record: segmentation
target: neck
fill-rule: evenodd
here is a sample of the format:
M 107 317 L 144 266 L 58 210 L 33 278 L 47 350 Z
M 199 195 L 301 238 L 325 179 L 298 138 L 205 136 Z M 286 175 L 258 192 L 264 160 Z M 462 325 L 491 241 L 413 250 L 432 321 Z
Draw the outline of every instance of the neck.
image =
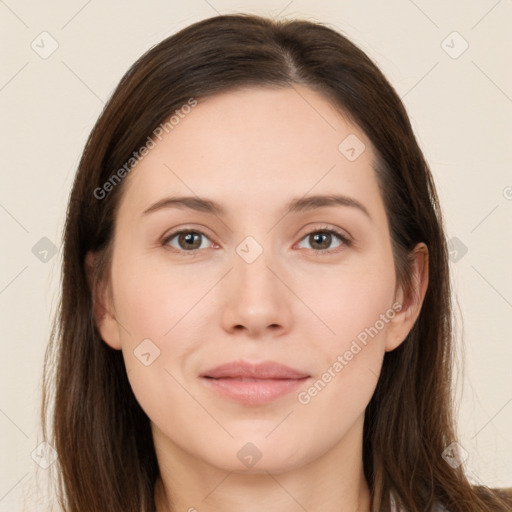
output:
M 272 472 L 261 465 L 259 471 L 241 472 L 237 469 L 227 471 L 211 465 L 184 451 L 164 436 L 158 429 L 154 429 L 155 446 L 161 473 L 155 486 L 155 500 L 157 512 L 237 512 L 241 510 L 245 512 L 296 512 L 304 509 L 310 512 L 370 512 L 370 492 L 364 475 L 362 461 L 362 418 L 343 438 L 338 445 L 328 449 L 326 453 L 307 463 L 282 472 Z

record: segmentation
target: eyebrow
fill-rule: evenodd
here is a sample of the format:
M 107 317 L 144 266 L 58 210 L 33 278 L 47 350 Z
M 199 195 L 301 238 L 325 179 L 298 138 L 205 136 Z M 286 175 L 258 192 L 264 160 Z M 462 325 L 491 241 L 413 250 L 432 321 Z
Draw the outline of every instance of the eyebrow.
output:
M 297 213 L 318 209 L 323 207 L 342 206 L 355 208 L 363 213 L 371 220 L 373 219 L 364 205 L 355 199 L 344 195 L 331 195 L 316 195 L 293 199 L 287 203 L 284 209 L 284 214 Z M 195 196 L 182 196 L 180 197 L 167 197 L 158 201 L 145 210 L 141 215 L 145 215 L 159 210 L 169 208 L 192 209 L 200 212 L 209 213 L 219 216 L 226 215 L 226 210 L 220 204 L 213 201 Z

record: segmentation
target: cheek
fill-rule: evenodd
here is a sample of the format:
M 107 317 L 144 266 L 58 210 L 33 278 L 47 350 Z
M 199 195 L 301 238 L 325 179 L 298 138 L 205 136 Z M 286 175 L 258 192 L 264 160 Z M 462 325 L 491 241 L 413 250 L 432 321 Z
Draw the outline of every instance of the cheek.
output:
M 116 311 L 130 333 L 131 342 L 148 338 L 153 339 L 157 342 L 164 341 L 166 336 L 172 336 L 172 331 L 178 329 L 182 322 L 189 322 L 189 313 L 197 320 L 193 311 L 196 305 L 207 290 L 208 282 L 186 272 L 179 266 L 152 264 L 151 259 L 142 256 L 132 261 L 119 259 L 116 268 L 117 272 L 113 271 L 113 286 L 116 291 L 115 299 Z
M 310 284 L 316 282 L 316 286 L 305 301 L 314 304 L 314 311 L 324 324 L 308 319 L 300 322 L 300 330 L 307 331 L 307 338 L 314 343 L 314 353 L 318 355 L 319 371 L 312 386 L 303 390 L 297 401 L 313 414 L 323 414 L 327 411 L 339 420 L 334 422 L 332 428 L 343 424 L 346 418 L 354 418 L 363 412 L 375 389 L 385 351 L 386 329 L 396 313 L 392 306 L 394 302 L 395 275 L 392 257 L 382 253 L 380 257 L 370 258 L 326 277 L 310 276 Z
M 188 370 L 187 362 L 192 361 L 202 339 L 200 333 L 204 333 L 204 305 L 208 302 L 200 300 L 211 285 L 208 280 L 189 275 L 178 266 L 173 268 L 169 265 L 154 265 L 149 258 L 140 257 L 136 258 L 118 258 L 112 268 L 112 282 L 115 293 L 115 310 L 120 326 L 119 330 L 122 341 L 122 351 L 129 380 L 136 398 L 149 417 L 156 420 L 166 417 L 162 403 L 171 403 L 178 408 L 182 407 L 190 413 L 190 396 L 179 386 Z
M 303 422 L 306 426 L 310 417 L 325 418 L 322 428 L 322 445 L 328 450 L 329 444 L 346 435 L 356 420 L 362 416 L 376 388 L 385 351 L 385 339 L 388 322 L 394 317 L 394 311 L 391 307 L 393 298 L 393 278 L 382 280 L 379 287 L 374 281 L 370 288 L 364 280 L 345 282 L 345 289 L 337 293 L 337 298 L 326 306 L 325 321 L 335 333 L 315 338 L 314 352 L 318 361 L 318 372 L 307 387 L 300 390 L 297 396 L 297 416 L 298 424 Z
M 334 267 L 327 272 L 320 267 L 311 272 L 298 272 L 294 286 L 300 296 L 315 315 L 304 315 L 304 320 L 298 319 L 302 329 L 310 330 L 314 327 L 319 334 L 311 339 L 316 339 L 320 344 L 318 348 L 322 351 L 326 344 L 334 350 L 341 350 L 360 334 L 363 339 L 365 332 L 377 324 L 378 332 L 384 334 L 388 322 L 382 322 L 382 315 L 394 314 L 391 307 L 394 302 L 395 288 L 395 274 L 392 256 L 384 251 L 359 258 L 354 258 L 345 265 Z

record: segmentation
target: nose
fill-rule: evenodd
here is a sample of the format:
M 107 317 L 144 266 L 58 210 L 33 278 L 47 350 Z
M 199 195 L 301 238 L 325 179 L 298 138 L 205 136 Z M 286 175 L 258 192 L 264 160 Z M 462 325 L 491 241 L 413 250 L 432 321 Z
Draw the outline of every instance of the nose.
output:
M 267 252 L 265 251 L 254 261 L 249 263 L 235 253 L 233 268 L 228 277 L 228 282 L 223 291 L 223 302 L 224 306 L 222 318 L 223 328 L 231 334 L 239 333 L 252 338 L 264 337 L 269 335 L 279 336 L 290 330 L 292 321 L 291 302 L 293 295 L 287 287 L 285 272 L 280 270 L 275 261 L 271 262 L 267 257 Z

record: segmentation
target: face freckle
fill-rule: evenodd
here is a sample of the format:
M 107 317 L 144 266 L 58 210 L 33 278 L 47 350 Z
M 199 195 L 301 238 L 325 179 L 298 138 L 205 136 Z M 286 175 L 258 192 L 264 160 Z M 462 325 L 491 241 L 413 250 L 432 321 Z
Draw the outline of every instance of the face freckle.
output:
M 191 455 L 209 464 L 229 470 L 240 467 L 239 448 L 249 440 L 263 455 L 260 470 L 283 471 L 309 462 L 330 451 L 334 453 L 359 432 L 364 411 L 374 391 L 388 336 L 392 334 L 396 310 L 396 279 L 386 214 L 373 167 L 374 153 L 366 134 L 339 114 L 327 100 L 311 90 L 247 88 L 203 100 L 130 171 L 117 216 L 111 279 L 114 307 L 118 325 L 104 336 L 105 342 L 116 327 L 116 348 L 121 348 L 134 394 L 152 422 L 156 445 Z M 266 403 L 242 403 L 215 390 L 200 374 L 220 365 L 241 360 L 252 363 L 272 361 L 292 367 L 308 377 L 299 386 Z M 180 231 L 201 233 L 201 248 L 189 254 L 182 237 L 162 245 L 164 235 Z M 148 208 L 166 199 L 183 198 L 145 213 Z M 330 242 L 331 253 L 321 255 L 323 243 Z M 341 243 L 335 232 L 347 237 L 349 243 Z

